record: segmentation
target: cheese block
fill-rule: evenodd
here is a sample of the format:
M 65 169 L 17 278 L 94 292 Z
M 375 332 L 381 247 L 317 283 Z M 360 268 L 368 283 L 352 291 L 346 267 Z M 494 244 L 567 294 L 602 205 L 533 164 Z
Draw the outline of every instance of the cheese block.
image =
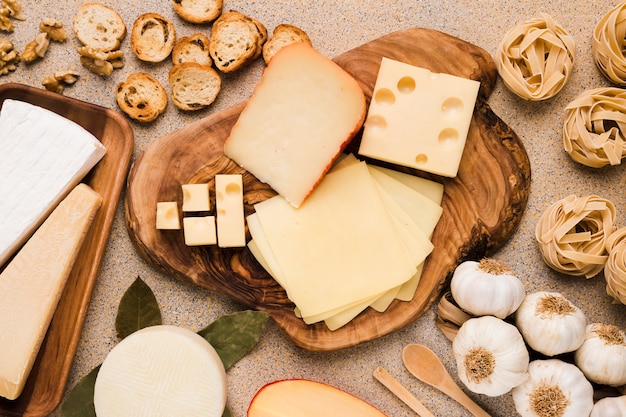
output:
M 101 365 L 95 382 L 93 399 L 96 415 L 102 417 L 180 416 L 191 417 L 221 417 L 226 403 L 226 376 L 223 364 L 215 349 L 203 337 L 188 329 L 170 325 L 156 325 L 139 330 L 126 337 L 111 350 Z
M 201 216 L 195 217 L 183 217 L 183 228 L 185 244 L 188 246 L 213 245 L 217 243 L 215 216 Z
M 361 127 L 366 113 L 366 101 L 363 91 L 355 79 L 335 63 L 305 43 L 294 43 L 283 48 L 275 55 L 264 72 L 260 81 L 225 142 L 224 153 L 260 180 L 269 185 L 295 207 L 299 207 L 321 180 L 336 159 Z
M 245 224 L 245 219 L 243 199 L 243 182 L 241 174 L 217 174 L 215 178 L 217 222 L 217 240 L 218 246 L 223 248 L 232 247 L 243 247 L 246 245 Z
M 10 399 L 15 399 L 20 395 L 39 350 L 64 288 L 70 272 L 94 217 L 102 201 L 102 197 L 85 184 L 79 184 L 62 201 L 9 263 L 0 275 L 0 357 L 0 396 Z
M 442 73 L 434 73 L 426 69 L 383 57 L 375 85 L 359 149 L 361 155 L 397 164 L 422 170 L 446 177 L 456 177 L 461 160 L 480 84 L 477 81 Z
M 6 262 L 34 231 L 61 200 L 91 169 L 105 154 L 106 149 L 93 135 L 77 124 L 46 109 L 19 100 L 7 99 L 3 102 L 0 114 L 0 194 L 0 266 Z
M 311 316 L 342 307 L 354 301 L 362 300 L 381 293 L 405 282 L 413 276 L 416 266 L 426 258 L 432 247 L 423 247 L 418 255 L 414 247 L 409 251 L 396 223 L 381 200 L 376 186 L 364 162 L 328 174 L 302 206 L 296 209 L 277 196 L 254 205 L 264 234 L 283 274 L 289 298 L 298 306 L 304 316 Z
M 184 184 L 181 186 L 183 194 L 182 212 L 197 212 L 208 211 L 211 209 L 209 195 L 209 183 L 202 183 L 200 184 Z
M 156 213 L 156 228 L 162 230 L 180 230 L 180 219 L 177 202 L 173 201 L 169 201 L 167 202 L 157 202 Z

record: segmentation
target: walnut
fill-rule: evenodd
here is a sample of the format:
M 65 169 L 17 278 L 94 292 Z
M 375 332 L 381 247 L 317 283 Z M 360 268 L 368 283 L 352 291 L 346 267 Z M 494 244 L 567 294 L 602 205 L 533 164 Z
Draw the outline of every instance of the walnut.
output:
M 8 10 L 8 16 L 18 20 L 25 20 L 25 15 L 23 14 L 21 5 L 19 4 L 17 0 L 1 0 L 1 8 Z
M 0 31 L 9 32 L 13 32 L 14 28 L 13 22 L 12 21 L 9 17 L 10 12 L 8 9 L 0 7 Z
M 122 50 L 109 51 L 105 51 L 90 47 L 84 46 L 77 49 L 81 56 L 80 59 L 81 64 L 91 71 L 101 75 L 110 75 L 114 69 L 118 69 L 124 66 L 123 59 L 124 54 Z
M 42 84 L 47 90 L 59 93 L 62 93 L 66 87 L 73 84 L 78 80 L 79 74 L 77 71 L 72 70 L 56 71 L 53 76 L 47 77 L 43 80 Z
M 59 42 L 63 42 L 67 40 L 68 36 L 67 32 L 60 21 L 53 19 L 47 18 L 42 21 L 39 25 L 40 30 L 48 34 L 51 40 Z
M 36 60 L 44 57 L 47 51 L 50 41 L 48 34 L 43 32 L 39 34 L 34 40 L 27 44 L 24 50 L 21 55 L 21 59 L 25 62 L 30 63 Z
M 15 71 L 16 67 L 20 60 L 19 53 L 15 50 L 12 42 L 7 40 L 2 39 L 0 42 L 0 75 L 5 75 L 12 71 Z

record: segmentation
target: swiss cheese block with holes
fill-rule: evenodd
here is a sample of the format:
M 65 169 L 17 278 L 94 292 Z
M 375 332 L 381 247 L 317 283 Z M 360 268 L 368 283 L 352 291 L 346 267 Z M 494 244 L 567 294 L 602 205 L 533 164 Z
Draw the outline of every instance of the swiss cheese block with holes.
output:
M 364 128 L 359 154 L 384 161 L 421 170 L 446 177 L 455 177 L 458 171 L 480 84 L 476 81 L 448 74 L 434 73 L 426 69 L 383 57 L 378 75 Z

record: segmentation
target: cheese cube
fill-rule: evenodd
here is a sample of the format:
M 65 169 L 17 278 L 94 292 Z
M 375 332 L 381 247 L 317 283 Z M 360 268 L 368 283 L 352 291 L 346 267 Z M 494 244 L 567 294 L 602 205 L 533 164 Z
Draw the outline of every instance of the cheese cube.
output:
M 156 228 L 164 230 L 180 230 L 180 221 L 179 216 L 178 207 L 176 202 L 157 202 L 156 221 Z
M 14 254 L 57 205 L 104 156 L 107 150 L 96 137 L 79 125 L 51 111 L 19 100 L 4 99 L 0 114 L 0 267 Z
M 208 211 L 210 210 L 209 187 L 208 182 L 203 184 L 183 184 L 182 188 L 183 195 L 182 212 L 195 212 Z
M 102 200 L 101 196 L 85 184 L 79 184 L 61 202 L 9 263 L 0 275 L 0 396 L 12 400 L 20 395 L 36 358 L 74 263 Z
M 183 223 L 185 244 L 188 246 L 213 245 L 217 243 L 215 216 L 205 216 L 201 217 L 183 217 Z
M 458 171 L 475 105 L 480 83 L 476 81 L 442 73 L 438 74 L 431 71 L 387 58 L 383 58 L 378 75 L 364 128 L 359 154 L 384 161 L 418 169 L 446 177 L 455 177 Z
M 307 44 L 299 42 L 287 46 L 274 56 L 233 128 L 224 146 L 224 153 L 261 181 L 268 184 L 295 207 L 299 207 L 317 185 L 336 159 L 361 127 L 366 114 L 366 103 L 364 93 L 355 79 L 333 61 L 325 57 Z
M 246 245 L 244 208 L 243 203 L 243 190 L 242 175 L 238 174 L 219 174 L 215 176 L 218 244 L 219 247 L 242 247 Z

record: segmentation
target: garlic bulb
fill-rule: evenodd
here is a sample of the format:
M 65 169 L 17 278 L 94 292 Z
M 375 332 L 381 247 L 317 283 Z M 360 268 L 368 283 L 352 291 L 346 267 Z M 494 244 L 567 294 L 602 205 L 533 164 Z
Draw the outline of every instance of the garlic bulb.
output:
M 524 300 L 516 312 L 515 323 L 528 345 L 536 351 L 548 356 L 552 356 L 568 352 L 572 352 L 579 348 L 584 340 L 587 322 L 586 317 L 582 311 L 559 293 L 555 292 L 539 291 L 526 296 Z
M 546 360 L 533 360 L 528 367 L 528 379 L 518 386 L 512 389 L 512 395 L 516 411 L 523 417 L 588 417 L 593 407 L 593 387 L 583 374 L 576 366 L 557 359 L 548 359 Z
M 591 412 L 590 417 L 626 417 L 626 394 L 618 397 L 606 397 L 601 399 L 595 403 Z
M 493 396 L 503 395 L 524 381 L 527 376 L 526 372 L 529 361 L 529 354 L 521 335 L 515 326 L 493 316 L 483 316 L 470 319 L 463 323 L 452 343 L 452 348 L 456 361 L 459 378 L 472 392 Z
M 502 262 L 489 258 L 485 258 L 480 261 L 466 261 L 460 264 L 455 270 L 451 282 L 451 289 L 452 297 L 461 308 L 476 316 L 492 315 L 503 319 L 513 313 L 520 305 L 525 295 L 525 289 L 519 278 L 512 274 L 508 267 Z
M 575 363 L 590 381 L 600 384 L 614 386 L 626 385 L 626 337 L 623 331 L 616 326 L 597 323 L 587 325 L 585 339 L 583 343 L 575 353 Z

